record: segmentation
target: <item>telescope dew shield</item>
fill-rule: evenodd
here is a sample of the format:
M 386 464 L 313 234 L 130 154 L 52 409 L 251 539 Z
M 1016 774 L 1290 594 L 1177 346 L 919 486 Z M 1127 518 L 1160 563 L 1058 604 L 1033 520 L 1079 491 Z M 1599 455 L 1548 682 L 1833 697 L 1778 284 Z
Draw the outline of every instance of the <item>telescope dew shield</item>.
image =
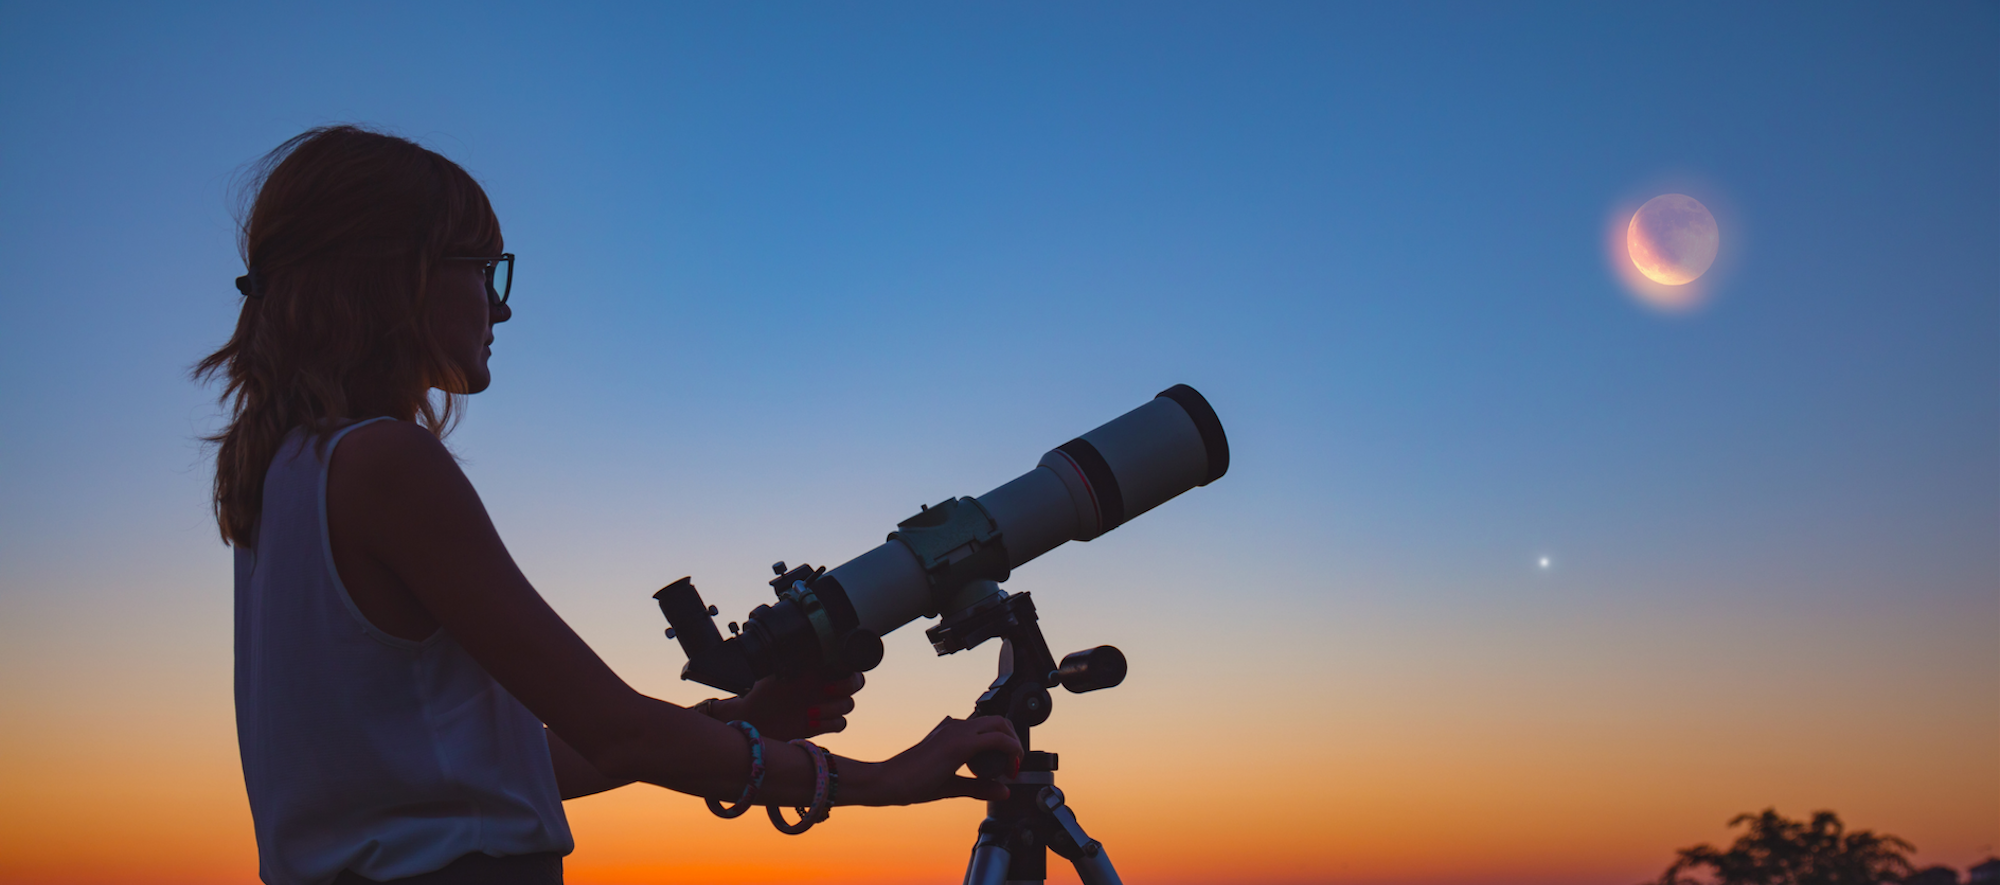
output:
M 1195 388 L 1180 384 L 1160 393 L 1151 401 L 1046 453 L 1035 469 L 978 499 L 1001 527 L 1014 568 L 1069 540 L 1089 541 L 1195 487 L 1209 484 L 1227 472 L 1229 457 L 1226 435 L 1213 409 Z M 1065 504 L 1071 515 L 1066 519 L 1062 513 Z

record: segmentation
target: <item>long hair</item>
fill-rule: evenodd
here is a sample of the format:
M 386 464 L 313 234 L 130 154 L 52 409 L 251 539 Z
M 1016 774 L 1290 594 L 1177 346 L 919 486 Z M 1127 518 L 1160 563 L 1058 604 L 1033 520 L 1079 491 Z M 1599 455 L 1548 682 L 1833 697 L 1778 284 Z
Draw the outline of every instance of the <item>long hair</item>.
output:
M 499 225 L 482 188 L 452 161 L 405 139 L 346 125 L 315 128 L 288 140 L 251 166 L 242 184 L 249 210 L 239 216 L 239 251 L 251 274 L 235 330 L 228 342 L 195 365 L 195 379 L 225 381 L 220 398 L 230 414 L 227 428 L 206 440 L 217 446 L 213 507 L 225 543 L 254 546 L 266 472 L 281 443 L 294 429 L 303 428 L 323 444 L 333 431 L 351 421 L 381 415 L 417 420 L 442 438 L 462 410 L 463 377 L 431 334 L 426 308 L 429 275 L 445 254 L 497 255 L 502 243 Z M 431 387 L 446 392 L 433 400 Z

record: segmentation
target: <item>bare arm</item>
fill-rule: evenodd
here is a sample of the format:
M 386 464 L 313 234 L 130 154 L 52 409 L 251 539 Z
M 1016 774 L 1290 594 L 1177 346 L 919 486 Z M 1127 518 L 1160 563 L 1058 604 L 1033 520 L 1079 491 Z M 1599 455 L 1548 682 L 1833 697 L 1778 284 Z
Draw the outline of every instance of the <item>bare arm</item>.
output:
M 613 779 L 602 774 L 554 732 L 545 728 L 545 732 L 559 793 L 562 799 L 567 800 L 602 792 L 626 785 L 632 781 Z
M 741 792 L 748 770 L 748 750 L 739 731 L 699 713 L 642 695 L 621 680 L 541 598 L 513 562 L 470 483 L 442 444 L 419 426 L 403 422 L 381 422 L 353 431 L 335 451 L 327 492 L 329 522 L 343 579 L 373 620 L 363 596 L 393 614 L 401 604 L 413 619 L 432 618 L 583 762 L 611 784 L 642 781 L 701 796 L 732 800 Z M 978 720 L 946 725 L 889 763 L 842 762 L 842 799 L 851 804 L 905 804 L 952 796 L 998 797 L 1004 788 L 952 774 L 972 754 L 992 748 L 1019 755 L 1020 747 L 1003 721 Z M 798 805 L 811 802 L 812 762 L 804 750 L 770 740 L 765 746 L 767 773 L 762 801 Z

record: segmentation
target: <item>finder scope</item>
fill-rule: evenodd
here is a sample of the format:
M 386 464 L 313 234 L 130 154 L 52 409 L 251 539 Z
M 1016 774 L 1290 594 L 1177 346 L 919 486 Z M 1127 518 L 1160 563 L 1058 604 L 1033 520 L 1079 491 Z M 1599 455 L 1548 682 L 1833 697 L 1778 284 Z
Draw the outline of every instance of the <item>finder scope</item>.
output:
M 856 672 L 872 669 L 882 658 L 880 637 L 921 616 L 942 618 L 927 634 L 940 655 L 958 651 L 998 634 L 994 616 L 981 617 L 1008 597 L 998 586 L 1016 568 L 1070 540 L 1089 541 L 1180 494 L 1224 476 L 1230 459 L 1222 424 L 1205 398 L 1192 387 L 1177 384 L 1140 406 L 1046 453 L 1033 469 L 979 497 L 947 499 L 900 522 L 885 543 L 833 569 L 774 565 L 776 601 L 754 609 L 743 624 L 729 623 L 732 636 L 724 640 L 714 624 L 715 607 L 706 605 L 686 577 L 654 594 L 688 658 L 681 677 L 741 695 L 760 677 L 813 667 Z

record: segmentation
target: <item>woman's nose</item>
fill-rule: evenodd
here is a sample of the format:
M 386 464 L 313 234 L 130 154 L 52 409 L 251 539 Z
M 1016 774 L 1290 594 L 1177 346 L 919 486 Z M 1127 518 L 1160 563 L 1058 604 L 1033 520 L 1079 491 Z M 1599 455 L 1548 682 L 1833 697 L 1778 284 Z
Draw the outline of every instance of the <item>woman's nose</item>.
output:
M 510 306 L 504 303 L 501 303 L 493 305 L 489 313 L 491 324 L 498 324 L 510 320 L 512 315 L 512 310 Z

